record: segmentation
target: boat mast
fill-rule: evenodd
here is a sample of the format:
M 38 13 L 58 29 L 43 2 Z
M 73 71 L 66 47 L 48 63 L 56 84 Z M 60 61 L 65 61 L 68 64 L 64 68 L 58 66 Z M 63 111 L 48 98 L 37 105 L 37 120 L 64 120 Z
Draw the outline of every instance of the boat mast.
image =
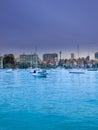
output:
M 37 46 L 35 46 L 35 68 L 39 67 L 38 66 L 37 59 Z
M 79 58 L 79 44 L 77 45 L 78 53 L 78 60 Z
M 32 51 L 31 54 L 31 66 L 30 66 L 32 69 Z
M 79 67 L 79 44 L 77 45 L 78 55 L 78 60 L 77 58 L 78 62 L 78 69 Z

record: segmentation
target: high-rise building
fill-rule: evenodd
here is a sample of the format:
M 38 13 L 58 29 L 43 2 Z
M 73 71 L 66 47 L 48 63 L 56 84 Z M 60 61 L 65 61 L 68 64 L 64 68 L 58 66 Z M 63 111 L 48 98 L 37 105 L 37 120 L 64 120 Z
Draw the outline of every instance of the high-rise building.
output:
M 57 64 L 58 60 L 58 54 L 54 53 L 49 53 L 47 54 L 43 54 L 43 61 L 47 63 L 56 64 Z
M 98 52 L 95 53 L 95 58 L 98 59 Z
M 37 61 L 38 63 L 39 59 L 39 58 L 37 54 L 23 54 L 21 55 L 20 56 L 20 63 L 24 63 L 28 64 L 35 65 Z

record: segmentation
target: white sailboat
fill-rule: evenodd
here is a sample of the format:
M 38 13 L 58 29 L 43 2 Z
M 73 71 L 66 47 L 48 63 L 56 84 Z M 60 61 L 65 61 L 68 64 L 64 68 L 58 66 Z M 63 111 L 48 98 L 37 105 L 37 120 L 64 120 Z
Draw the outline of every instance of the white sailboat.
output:
M 31 73 L 33 73 L 34 69 L 32 67 L 32 58 L 33 56 L 31 52 L 31 59 L 29 71 Z
M 45 69 L 39 69 L 38 66 L 38 57 L 36 53 L 35 54 L 36 58 L 36 62 L 35 65 L 36 63 L 35 68 L 33 71 L 32 75 L 35 77 L 46 77 L 48 73 L 47 72 Z
M 69 73 L 74 74 L 85 74 L 85 72 L 81 69 L 79 68 L 79 64 L 78 62 L 78 67 L 75 69 L 69 72 Z M 77 47 L 78 51 L 78 59 L 79 57 L 79 43 Z
M 47 74 L 46 70 L 44 70 L 34 69 L 34 71 L 32 75 L 36 77 L 46 77 L 48 73 Z

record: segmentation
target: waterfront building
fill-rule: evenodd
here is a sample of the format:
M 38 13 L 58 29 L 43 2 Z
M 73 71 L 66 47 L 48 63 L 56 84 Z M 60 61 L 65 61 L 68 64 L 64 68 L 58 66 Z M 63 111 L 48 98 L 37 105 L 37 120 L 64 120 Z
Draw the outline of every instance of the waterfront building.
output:
M 3 58 L 4 57 L 0 56 L 0 69 L 4 68 L 3 67 Z
M 95 55 L 95 59 L 98 59 L 98 52 L 96 52 Z
M 46 53 L 48 54 L 43 54 L 43 61 L 47 63 L 45 64 L 50 64 L 57 65 L 58 63 L 58 54 L 54 53 Z
M 38 63 L 40 59 L 39 59 L 38 55 L 34 53 L 35 54 L 24 54 L 20 55 L 20 63 L 30 64 L 31 65 L 35 65 L 37 61 Z
M 14 54 L 5 54 L 3 60 L 4 68 L 14 68 L 15 66 L 15 59 Z

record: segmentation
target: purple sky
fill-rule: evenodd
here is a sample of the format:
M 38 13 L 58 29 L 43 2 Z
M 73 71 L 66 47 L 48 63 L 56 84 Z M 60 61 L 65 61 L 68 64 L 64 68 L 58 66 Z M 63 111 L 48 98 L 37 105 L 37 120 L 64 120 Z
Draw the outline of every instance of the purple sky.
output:
M 86 53 L 87 54 L 92 53 L 90 52 L 98 51 L 98 0 L 0 0 L 0 52 L 2 53 L 11 52 L 18 54 L 18 53 L 29 52 L 34 52 L 34 46 L 37 45 L 38 51 L 39 53 L 48 52 L 58 52 L 61 50 L 65 53 L 76 52 L 77 50 L 77 44 L 81 45 L 80 46 L 80 50 L 82 55 Z

